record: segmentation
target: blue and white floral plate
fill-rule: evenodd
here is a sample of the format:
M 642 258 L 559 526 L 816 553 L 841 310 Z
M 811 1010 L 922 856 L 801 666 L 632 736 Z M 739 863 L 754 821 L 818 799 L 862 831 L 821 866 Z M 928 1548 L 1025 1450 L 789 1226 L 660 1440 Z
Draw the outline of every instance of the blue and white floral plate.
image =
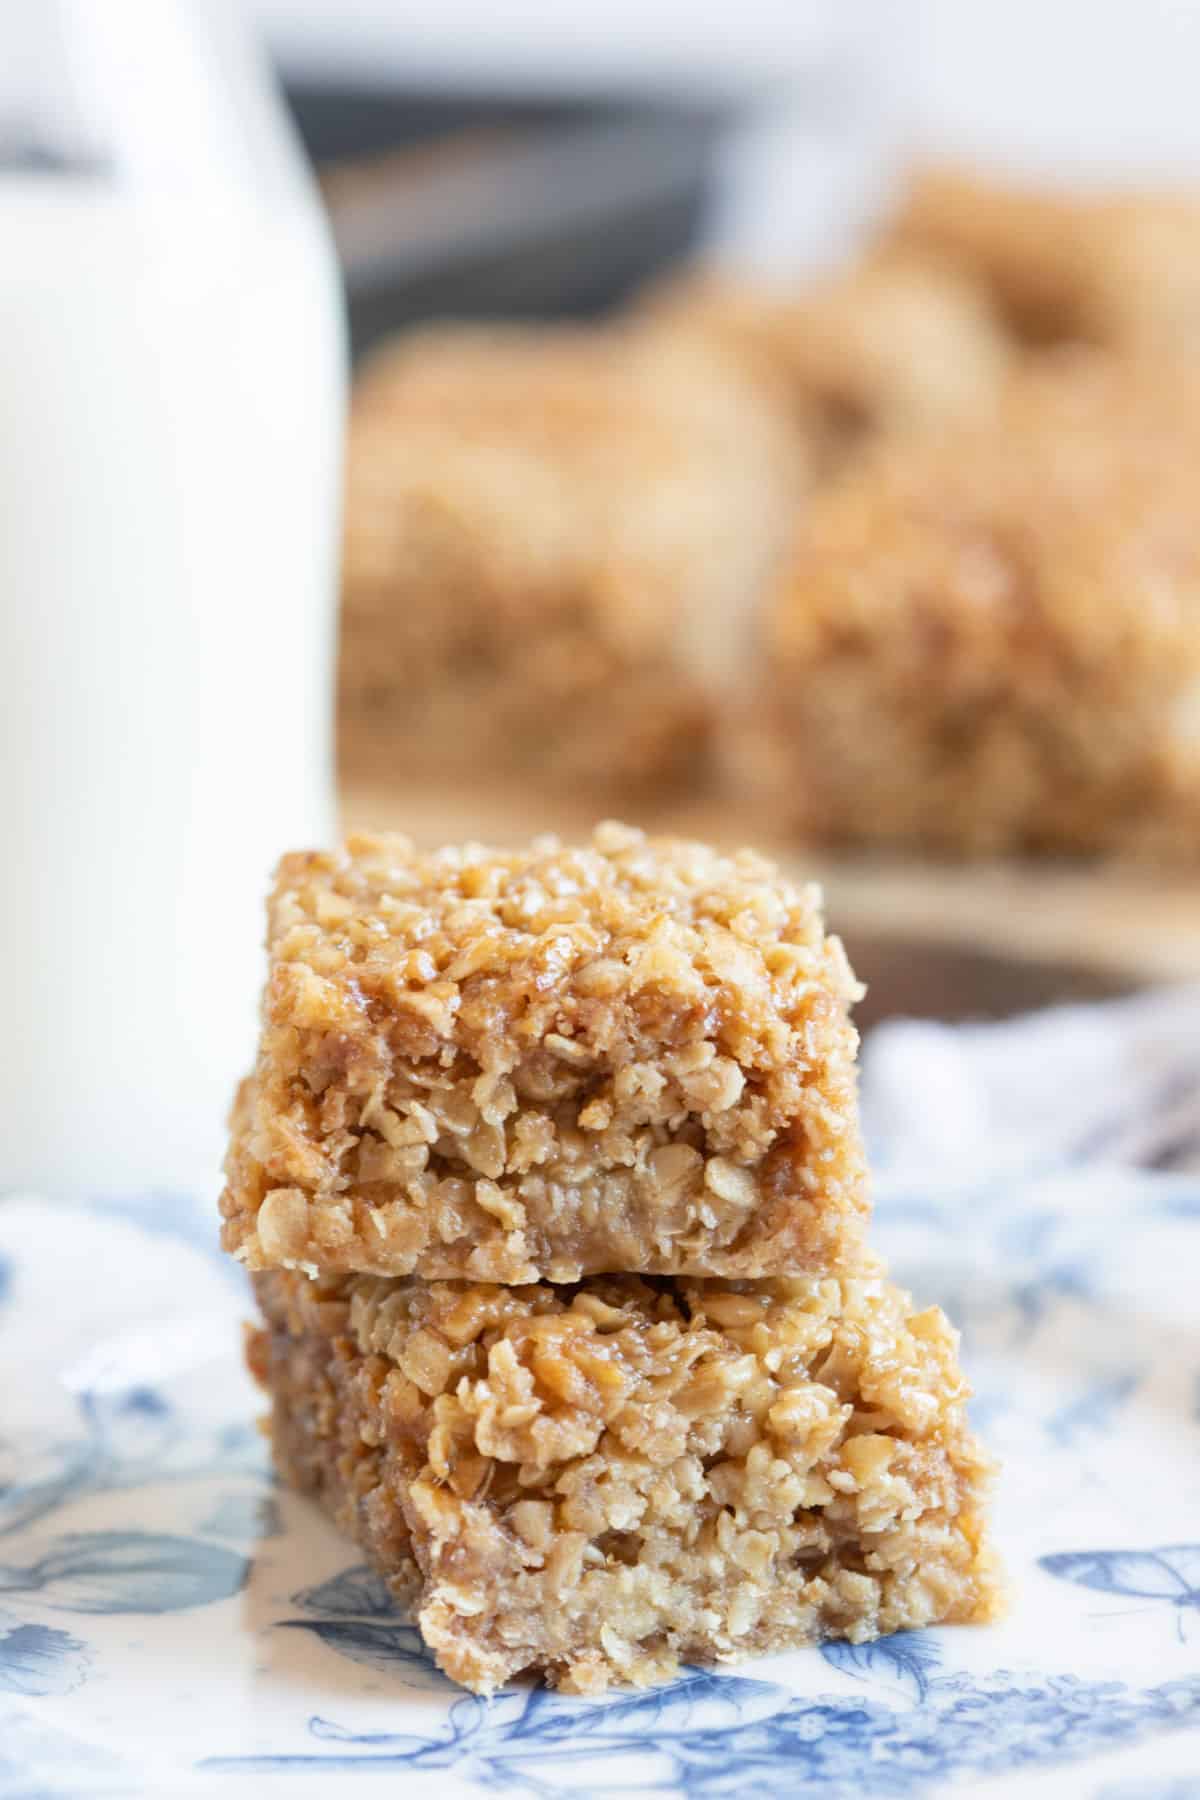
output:
M 255 1422 L 260 1403 L 240 1365 L 241 1276 L 212 1252 L 209 1219 L 165 1198 L 71 1209 L 17 1196 L 0 1201 L 0 1797 L 363 1795 L 797 1796 L 1080 1795 L 1090 1800 L 1195 1800 L 1200 1777 L 1200 1176 L 1075 1157 L 928 1186 L 914 1180 L 901 1156 L 879 1193 L 880 1234 L 900 1276 L 923 1300 L 940 1299 L 962 1328 L 980 1428 L 1005 1462 L 996 1529 L 1015 1586 L 1012 1614 L 996 1627 L 911 1633 L 861 1649 L 838 1645 L 685 1676 L 670 1688 L 587 1703 L 520 1686 L 487 1704 L 448 1685 L 357 1557 L 306 1503 L 274 1487 Z

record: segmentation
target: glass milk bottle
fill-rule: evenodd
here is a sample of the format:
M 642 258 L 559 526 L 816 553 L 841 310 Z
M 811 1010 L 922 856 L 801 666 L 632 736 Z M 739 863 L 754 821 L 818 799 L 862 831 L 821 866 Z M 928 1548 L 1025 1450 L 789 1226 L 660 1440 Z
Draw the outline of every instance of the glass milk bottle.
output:
M 0 22 L 0 762 L 2 998 L 0 1029 L 0 1192 L 20 1186 L 59 1194 L 214 1187 L 229 1098 L 252 1053 L 265 894 L 273 861 L 284 848 L 328 841 L 332 830 L 331 673 L 344 365 L 340 302 L 331 246 L 297 146 L 237 12 L 211 0 L 8 0 Z

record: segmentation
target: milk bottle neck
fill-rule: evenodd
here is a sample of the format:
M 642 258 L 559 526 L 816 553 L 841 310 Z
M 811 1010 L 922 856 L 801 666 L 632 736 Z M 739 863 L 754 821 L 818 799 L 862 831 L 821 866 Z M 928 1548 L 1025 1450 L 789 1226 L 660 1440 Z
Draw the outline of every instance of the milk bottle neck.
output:
M 288 122 L 271 91 L 261 53 L 235 0 L 7 0 L 0 18 L 0 176 L 35 174 L 45 180 L 103 182 L 119 190 L 123 198 L 181 225 L 188 215 L 274 214 L 281 204 L 295 204 L 306 192 Z

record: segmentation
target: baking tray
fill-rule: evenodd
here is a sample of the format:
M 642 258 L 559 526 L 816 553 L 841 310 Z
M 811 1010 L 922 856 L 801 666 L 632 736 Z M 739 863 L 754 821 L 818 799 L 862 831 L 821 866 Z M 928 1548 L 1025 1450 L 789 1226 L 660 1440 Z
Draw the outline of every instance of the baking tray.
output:
M 722 102 L 639 101 L 603 96 L 571 100 L 523 99 L 291 83 L 284 89 L 326 201 L 346 283 L 353 351 L 357 354 L 396 327 L 430 317 L 532 317 L 593 315 L 613 305 L 693 248 L 704 215 L 716 148 L 736 109 Z

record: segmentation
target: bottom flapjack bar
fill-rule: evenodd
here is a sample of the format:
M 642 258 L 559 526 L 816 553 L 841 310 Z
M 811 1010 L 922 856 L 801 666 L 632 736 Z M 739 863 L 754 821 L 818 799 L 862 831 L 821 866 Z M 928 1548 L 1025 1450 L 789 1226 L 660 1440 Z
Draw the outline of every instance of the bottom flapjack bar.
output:
M 666 1678 L 683 1662 L 714 1662 L 837 1636 L 859 1641 L 904 1628 L 989 1617 L 999 1591 L 981 1517 L 991 1469 L 968 1427 L 955 1335 L 937 1308 L 914 1313 L 907 1296 L 870 1269 L 857 1279 L 790 1279 L 756 1283 L 607 1277 L 571 1287 L 510 1288 L 361 1277 L 313 1280 L 291 1272 L 255 1278 L 266 1327 L 251 1336 L 250 1363 L 272 1398 L 274 1455 L 282 1476 L 317 1499 L 415 1609 L 424 1638 L 447 1675 L 482 1693 L 529 1669 L 574 1692 Z

